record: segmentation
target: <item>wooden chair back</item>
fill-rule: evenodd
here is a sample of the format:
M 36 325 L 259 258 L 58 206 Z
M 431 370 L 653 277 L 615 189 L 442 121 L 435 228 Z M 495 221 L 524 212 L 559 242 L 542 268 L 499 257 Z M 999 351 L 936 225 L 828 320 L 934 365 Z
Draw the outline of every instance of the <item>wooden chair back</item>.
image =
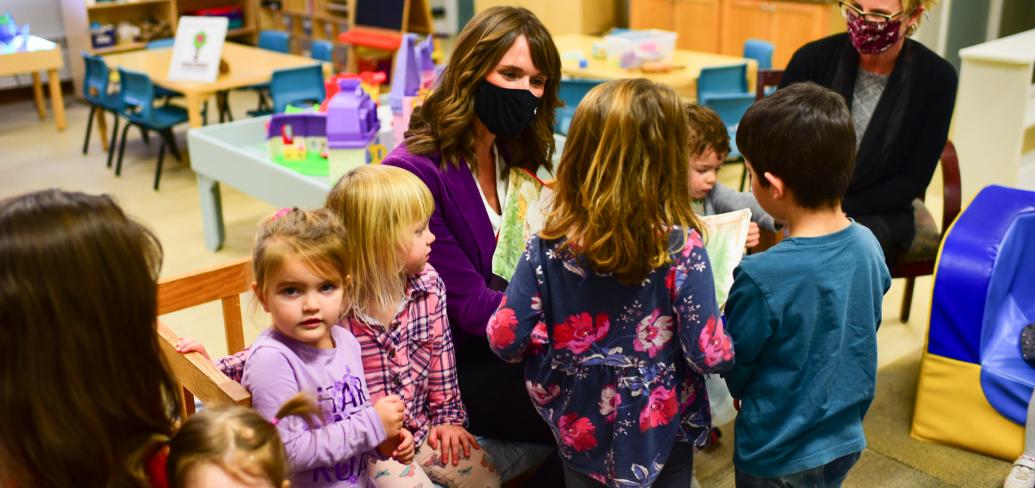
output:
M 158 284 L 158 316 L 215 301 L 221 302 L 228 354 L 233 354 L 244 349 L 244 337 L 240 301 L 240 295 L 250 290 L 251 278 L 251 259 L 245 258 L 225 265 L 162 280 Z M 210 361 L 198 353 L 181 354 L 174 350 L 180 336 L 159 321 L 157 325 L 163 352 L 175 378 L 183 390 L 179 407 L 181 419 L 194 413 L 194 396 L 200 399 L 205 403 L 215 405 L 228 403 L 246 406 L 251 405 L 251 396 L 242 386 L 222 374 Z
M 943 240 L 948 229 L 961 211 L 961 178 L 958 157 L 954 146 L 951 140 L 946 142 L 940 158 L 943 183 L 943 207 L 941 223 L 939 241 Z M 900 310 L 900 317 L 903 323 L 909 321 L 912 298 L 916 277 L 933 274 L 937 256 L 936 252 L 927 258 L 918 260 L 905 260 L 901 259 L 891 267 L 890 271 L 892 278 L 906 278 L 906 285 Z M 925 199 L 926 188 L 917 196 L 921 201 Z
M 784 72 L 784 70 L 764 69 L 759 69 L 757 73 L 755 90 L 756 100 L 760 100 L 766 96 L 768 88 L 772 88 L 774 89 L 779 86 Z

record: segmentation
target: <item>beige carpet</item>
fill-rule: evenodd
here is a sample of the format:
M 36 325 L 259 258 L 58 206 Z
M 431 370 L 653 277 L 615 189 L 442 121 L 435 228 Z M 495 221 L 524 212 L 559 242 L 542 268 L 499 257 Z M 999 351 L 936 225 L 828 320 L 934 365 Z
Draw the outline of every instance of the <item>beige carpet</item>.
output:
M 909 436 L 920 362 L 920 350 L 879 369 L 876 396 L 864 424 L 869 446 L 846 480 L 845 488 L 882 487 L 936 487 L 947 486 L 989 488 L 1001 486 L 1011 464 L 998 459 L 946 446 L 921 442 Z M 726 434 L 717 450 L 699 454 L 696 465 L 702 487 L 734 487 L 733 468 L 730 462 L 732 442 L 732 424 L 722 429 Z

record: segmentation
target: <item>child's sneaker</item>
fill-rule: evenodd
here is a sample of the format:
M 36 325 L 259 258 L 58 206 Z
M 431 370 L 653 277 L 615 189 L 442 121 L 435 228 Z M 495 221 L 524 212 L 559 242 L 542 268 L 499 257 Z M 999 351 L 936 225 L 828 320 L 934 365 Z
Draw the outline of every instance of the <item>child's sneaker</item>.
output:
M 1035 459 L 1026 455 L 1022 455 L 1015 462 L 1003 486 L 1005 488 L 1031 488 L 1035 487 Z

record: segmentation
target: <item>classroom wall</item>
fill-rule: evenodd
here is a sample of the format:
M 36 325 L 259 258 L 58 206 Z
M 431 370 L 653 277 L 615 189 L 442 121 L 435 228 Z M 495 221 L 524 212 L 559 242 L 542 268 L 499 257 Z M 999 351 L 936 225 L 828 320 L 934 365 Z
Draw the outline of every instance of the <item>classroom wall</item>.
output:
M 60 11 L 60 0 L 0 0 L 0 12 L 10 12 L 17 25 L 30 24 L 30 33 L 59 43 L 64 47 L 64 28 Z M 16 76 L 0 77 L 0 89 L 22 86 L 31 86 L 31 77 L 27 74 Z M 61 71 L 61 78 L 65 80 L 70 79 L 67 68 Z M 69 54 L 66 47 L 65 52 L 65 62 L 67 67 L 69 60 Z

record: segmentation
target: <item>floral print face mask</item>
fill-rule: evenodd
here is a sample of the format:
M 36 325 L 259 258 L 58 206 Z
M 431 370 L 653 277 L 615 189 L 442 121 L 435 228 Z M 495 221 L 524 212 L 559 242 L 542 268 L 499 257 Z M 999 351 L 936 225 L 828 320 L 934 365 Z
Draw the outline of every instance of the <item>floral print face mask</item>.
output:
M 897 19 L 884 22 L 875 22 L 866 20 L 858 16 L 850 16 L 846 21 L 852 44 L 860 54 L 878 54 L 887 50 L 899 40 L 901 21 Z

